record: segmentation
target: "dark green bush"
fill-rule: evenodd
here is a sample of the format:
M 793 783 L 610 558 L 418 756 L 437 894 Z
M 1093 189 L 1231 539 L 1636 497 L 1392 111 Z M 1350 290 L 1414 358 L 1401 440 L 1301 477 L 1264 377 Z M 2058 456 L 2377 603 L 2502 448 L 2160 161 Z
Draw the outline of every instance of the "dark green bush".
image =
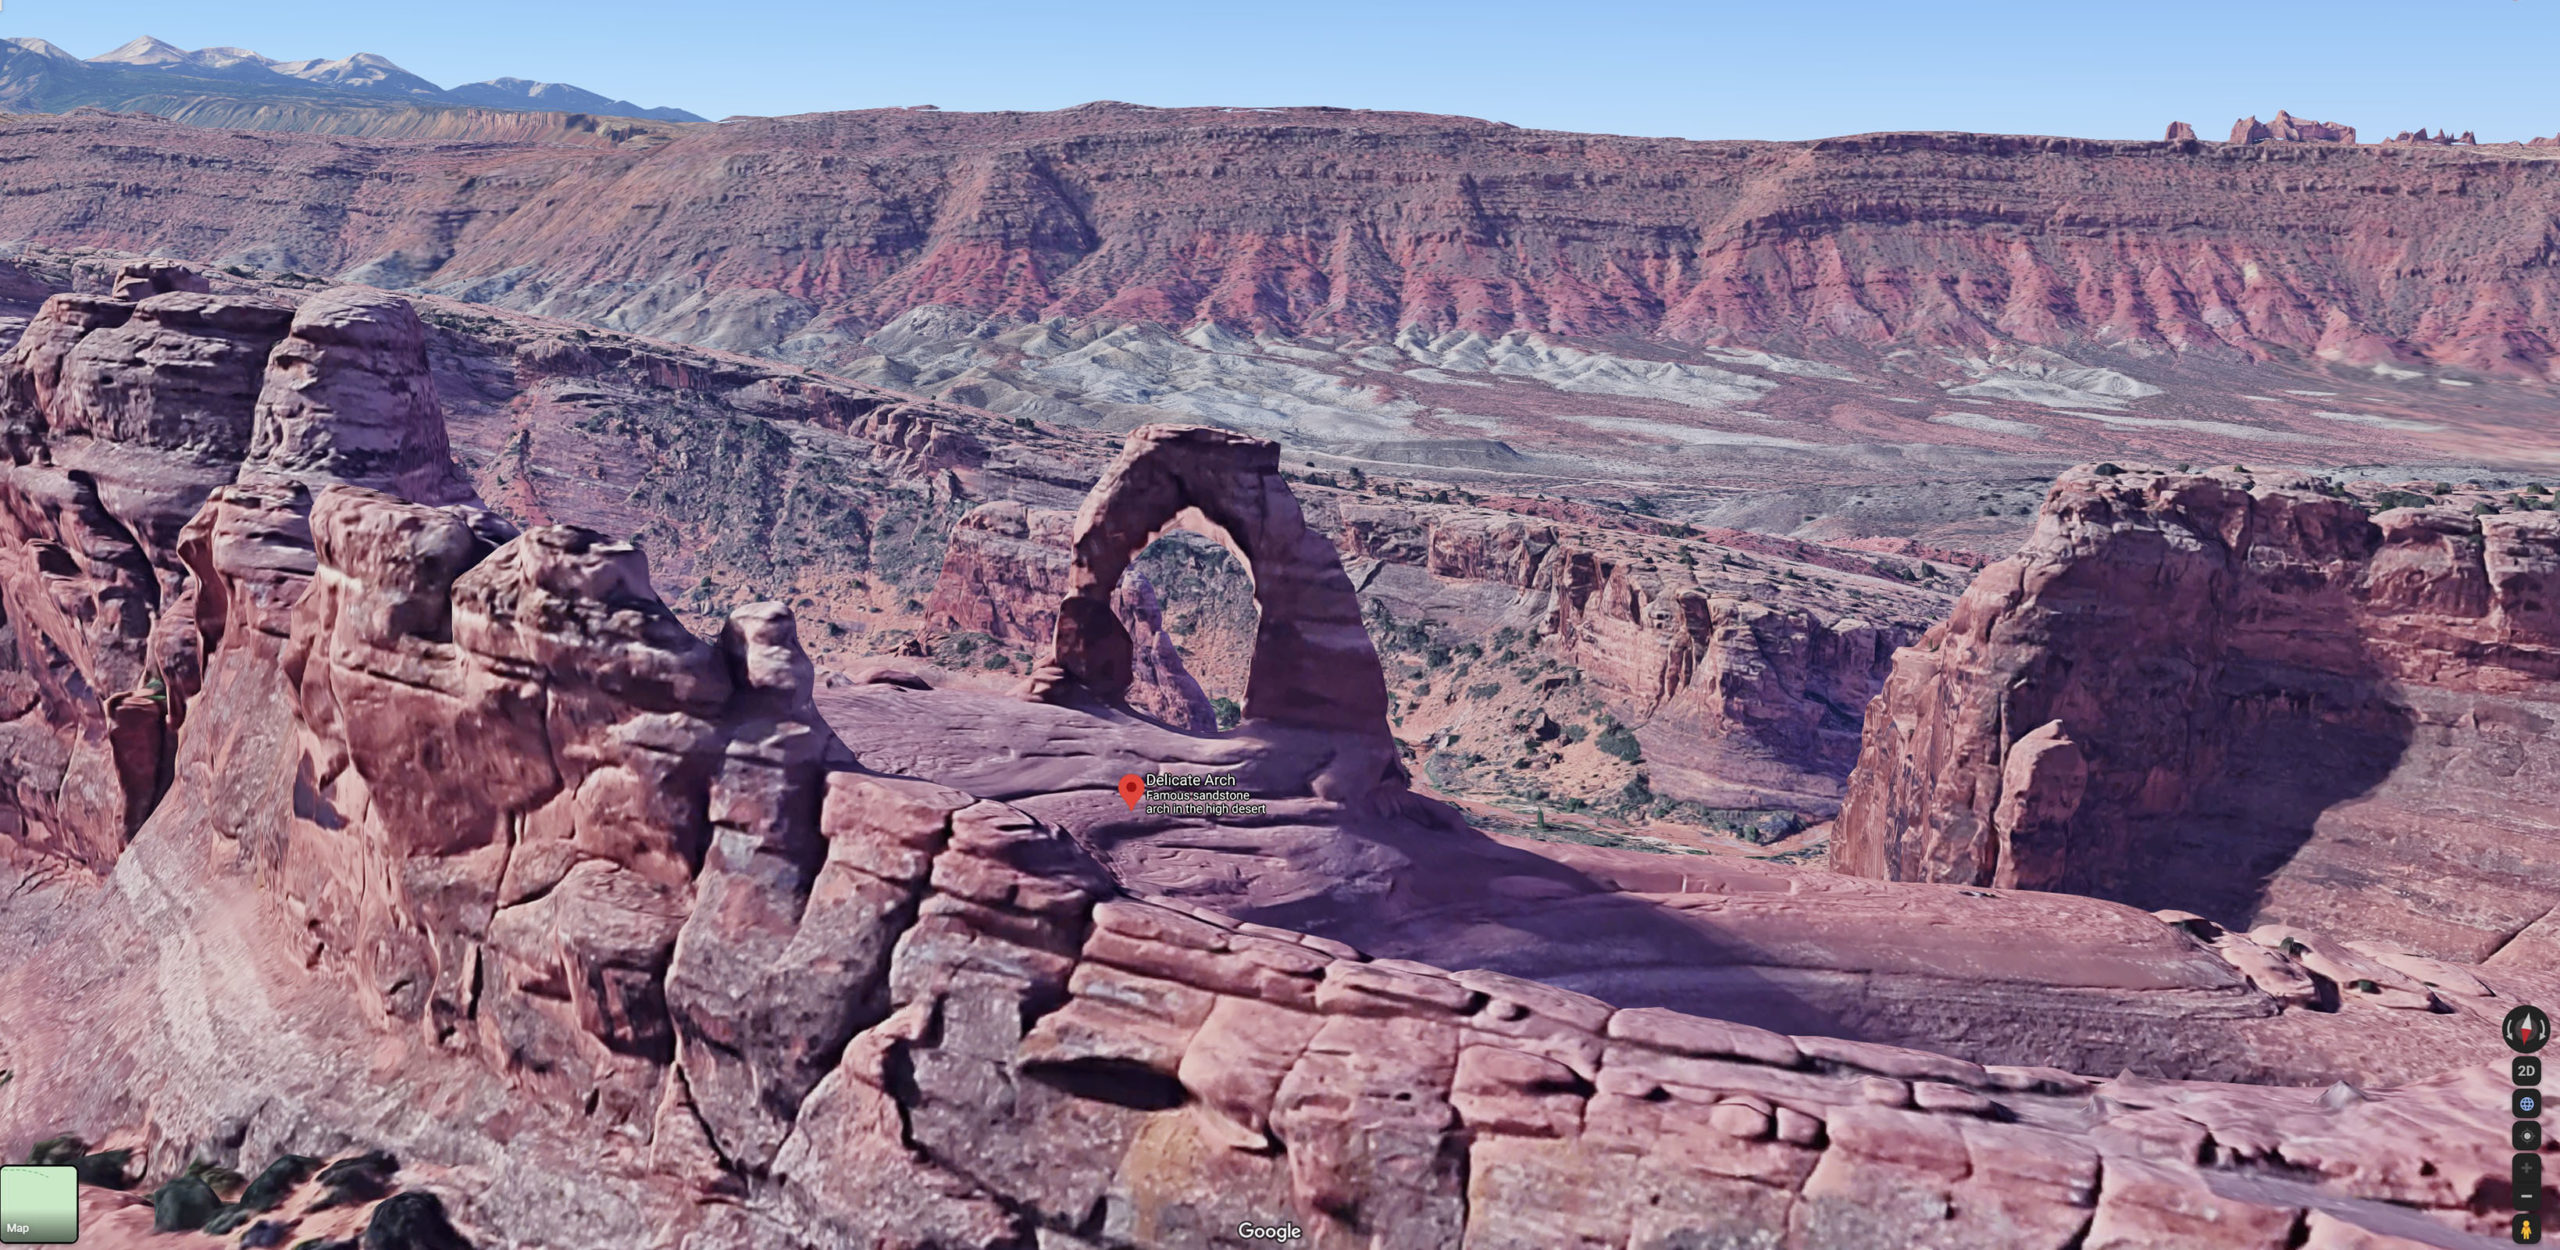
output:
M 1601 730 L 1595 744 L 1602 752 L 1631 763 L 1640 762 L 1643 757 L 1641 745 L 1634 734 L 1623 725 L 1612 722 Z
M 197 1176 L 182 1176 L 162 1184 L 151 1196 L 155 1232 L 193 1231 L 202 1228 L 223 1205 L 211 1187 Z
M 413 1191 L 397 1194 L 378 1205 L 372 1213 L 362 1239 L 362 1250 L 474 1250 L 450 1224 L 439 1199 L 429 1193 Z
M 70 1164 L 87 1152 L 87 1143 L 76 1136 L 63 1135 L 41 1140 L 34 1144 L 28 1157 L 28 1163 L 37 1166 L 61 1166 Z

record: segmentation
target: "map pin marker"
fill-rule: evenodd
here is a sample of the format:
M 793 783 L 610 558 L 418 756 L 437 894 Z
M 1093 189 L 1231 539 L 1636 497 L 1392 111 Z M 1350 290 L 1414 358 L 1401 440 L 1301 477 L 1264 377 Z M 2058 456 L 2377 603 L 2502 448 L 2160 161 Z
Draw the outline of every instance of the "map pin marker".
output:
M 1123 775 L 1118 784 L 1119 794 L 1134 812 L 1145 795 L 1145 778 L 1136 774 Z

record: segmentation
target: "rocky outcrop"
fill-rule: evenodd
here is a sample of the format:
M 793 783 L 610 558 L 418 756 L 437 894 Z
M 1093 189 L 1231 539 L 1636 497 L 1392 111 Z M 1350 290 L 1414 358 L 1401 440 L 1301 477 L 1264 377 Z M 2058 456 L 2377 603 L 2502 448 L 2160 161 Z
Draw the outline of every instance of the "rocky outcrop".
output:
M 2191 125 L 2182 121 L 2172 121 L 2166 128 L 2163 142 L 2174 143 L 2193 143 L 2197 141 L 2196 133 Z
M 1128 565 L 1156 535 L 1190 512 L 1226 533 L 1252 574 L 1260 617 L 1242 715 L 1278 726 L 1387 739 L 1385 687 L 1358 600 L 1332 543 L 1309 526 L 1278 470 L 1279 445 L 1205 427 L 1146 426 L 1132 432 L 1119 458 L 1106 470 L 1074 522 L 1073 564 L 1050 646 L 1030 684 L 1035 697 L 1058 701 L 1094 696 L 1110 702 L 1125 699 L 1134 677 L 1134 644 L 1110 601 Z
M 2385 141 L 2392 144 L 2445 146 L 2460 145 L 2476 145 L 2477 141 L 2472 131 L 2466 131 L 2457 137 L 2447 129 L 2431 135 L 2424 126 L 2414 131 L 2404 131 Z
M 2475 961 L 2546 951 L 2552 801 L 2560 795 L 2560 761 L 2547 736 L 2560 692 L 2560 626 L 2551 585 L 2560 563 L 2560 524 L 2547 513 L 2468 515 L 2437 506 L 2380 510 L 2321 480 L 2278 474 L 2119 471 L 2106 464 L 2059 480 L 2024 551 L 1982 572 L 1950 618 L 1902 655 L 1867 716 L 1863 748 L 1833 843 L 1836 867 L 1872 877 L 2075 891 L 2200 913 L 2237 928 L 2274 919 L 2383 938 L 2432 955 Z
M 1054 641 L 1058 608 L 1071 583 L 1074 513 L 1029 507 L 1016 501 L 996 501 L 978 506 L 959 520 L 926 611 L 937 628 L 982 633 L 1006 645 L 1038 649 Z M 1160 598 L 1144 577 L 1132 573 L 1112 593 L 1112 609 L 1131 639 L 1132 674 L 1126 698 L 1129 706 L 1174 727 L 1207 734 L 1219 728 L 1215 709 L 1165 631 Z
M 139 302 L 153 295 L 175 292 L 210 293 L 210 284 L 202 274 L 184 263 L 166 260 L 144 260 L 123 266 L 111 288 L 111 297 L 117 301 Z
M 2280 109 L 2271 122 L 2260 122 L 2254 115 L 2235 121 L 2229 143 L 2240 145 L 2274 142 L 2307 142 L 2352 144 L 2357 142 L 2355 127 L 2297 118 Z
M 308 487 L 335 481 L 413 491 L 442 503 L 468 504 L 474 497 L 447 454 L 417 319 L 406 306 L 379 296 L 331 291 L 295 309 L 260 298 L 212 294 L 201 275 L 163 261 L 127 264 L 112 284 L 125 298 L 64 294 L 49 298 L 0 366 L 0 436 L 9 461 L 0 490 L 0 613 L 13 659 L 0 676 L 13 744 L 0 816 L 30 847 L 102 871 L 170 784 L 170 739 L 200 678 L 202 652 L 187 624 L 205 581 L 185 556 L 185 529 L 243 472 L 308 507 Z
M 440 504 L 476 499 L 451 454 L 424 347 L 425 327 L 407 302 L 376 292 L 344 288 L 313 297 L 296 310 L 291 331 L 270 356 L 256 408 L 249 459 L 256 470 L 282 474 L 318 487 L 327 484 L 377 485 L 405 499 Z

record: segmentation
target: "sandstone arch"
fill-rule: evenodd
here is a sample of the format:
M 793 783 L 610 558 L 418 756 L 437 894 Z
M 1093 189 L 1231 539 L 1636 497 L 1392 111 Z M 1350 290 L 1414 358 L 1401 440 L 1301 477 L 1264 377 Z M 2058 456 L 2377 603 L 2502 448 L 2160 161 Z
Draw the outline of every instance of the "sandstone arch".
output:
M 1252 576 L 1260 617 L 1243 712 L 1247 721 L 1386 738 L 1388 701 L 1379 661 L 1361 618 L 1359 603 L 1333 544 L 1310 527 L 1279 471 L 1279 445 L 1210 427 L 1153 425 L 1137 428 L 1084 502 L 1073 533 L 1074 563 L 1049 650 L 1031 682 L 1032 697 L 1059 703 L 1084 695 L 1119 703 L 1132 681 L 1132 641 L 1111 607 L 1111 598 L 1131 560 L 1189 508 L 1225 531 Z

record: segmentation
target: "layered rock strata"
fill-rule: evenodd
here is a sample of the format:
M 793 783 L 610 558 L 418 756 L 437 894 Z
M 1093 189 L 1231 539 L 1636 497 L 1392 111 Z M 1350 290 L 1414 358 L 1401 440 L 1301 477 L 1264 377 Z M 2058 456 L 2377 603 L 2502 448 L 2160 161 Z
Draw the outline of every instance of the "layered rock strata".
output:
M 2276 360 L 2376 337 L 2442 366 L 2547 378 L 2559 327 L 2543 256 L 2555 168 L 2537 155 L 2365 149 L 2345 126 L 2243 120 L 2227 145 L 1905 133 L 1788 144 L 1704 143 L 1529 131 L 1463 118 L 1314 109 L 1248 113 L 1099 104 L 1047 114 L 875 111 L 739 121 L 611 150 L 581 150 L 543 137 L 449 146 L 199 129 L 131 115 L 20 119 L 0 141 L 26 175 L 0 213 L 6 237 L 189 255 L 440 291 L 725 348 L 849 361 L 863 335 L 918 307 L 1390 339 L 1400 327 L 1696 343 L 2102 347 Z M 858 206 L 850 215 L 801 211 L 807 200 Z
M 2392 1091 L 2334 1093 L 2075 1075 L 1634 1007 L 1486 969 L 1455 972 L 1133 891 L 1083 815 L 1150 741 L 1250 779 L 1283 819 L 1372 855 L 1372 913 L 1414 923 L 1444 901 L 1436 864 L 1489 854 L 1402 791 L 1362 700 L 1377 671 L 1338 673 L 1340 564 L 1292 537 L 1293 503 L 1264 467 L 1269 447 L 1205 431 L 1140 430 L 1086 509 L 1054 666 L 1096 694 L 1125 672 L 1104 621 L 1111 582 L 1131 549 L 1187 502 L 1229 529 L 1269 587 L 1289 578 L 1327 594 L 1265 600 L 1267 672 L 1327 683 L 1274 696 L 1233 738 L 1196 739 L 1101 708 L 894 687 L 906 714 L 855 749 L 832 728 L 788 608 L 748 604 L 709 642 L 681 628 L 632 545 L 566 524 L 515 530 L 410 471 L 427 431 L 381 440 L 380 406 L 313 385 L 297 461 L 208 488 L 170 546 L 182 597 L 142 633 L 197 666 L 158 665 L 171 781 L 136 833 L 81 848 L 108 866 L 105 884 L 21 872 L 0 921 L 26 957 L 0 968 L 0 1052 L 13 1075 L 0 1142 L 132 1132 L 153 1174 L 358 1133 L 424 1162 L 461 1230 L 483 1246 L 751 1248 L 1260 1245 L 1242 1226 L 1296 1225 L 1311 1246 L 1755 1243 L 1799 1246 L 2342 1245 L 2487 1231 L 2506 1171 L 2496 1071 L 2475 1067 Z M 1991 903 L 2124 927 L 2092 949 L 2188 961 L 2201 989 L 2254 1005 L 2257 993 L 2173 929 L 2109 904 L 2009 892 Z M 1017 802 L 877 770 L 902 751 L 1001 771 Z M 1601 937 L 1662 944 L 1645 866 L 1630 873 Z M 1515 907 L 1467 930 L 1534 924 L 1571 872 L 1505 886 Z M 964 718 L 1011 731 L 1009 761 L 944 726 Z M 2386 960 L 2284 932 L 2340 972 Z M 1846 885 L 1892 904 L 1949 887 Z M 24 854 L 64 853 L 31 823 L 10 840 Z M 380 484 L 299 477 L 361 463 Z M 47 539 L 11 536 L 5 549 L 32 566 Z M 270 411 L 245 387 L 217 417 Z
M 2025 550 L 1978 576 L 1950 619 L 1903 653 L 1868 715 L 1862 756 L 1833 842 L 1836 866 L 1869 877 L 2082 892 L 2200 913 L 2237 928 L 2275 919 L 2377 938 L 2461 961 L 2540 958 L 2547 953 L 2560 763 L 2548 733 L 2560 711 L 2560 626 L 2551 585 L 2560 564 L 2560 523 L 2544 512 L 2468 515 L 2435 506 L 2378 511 L 2322 480 L 2233 469 L 2178 474 L 2097 466 L 2060 479 Z

